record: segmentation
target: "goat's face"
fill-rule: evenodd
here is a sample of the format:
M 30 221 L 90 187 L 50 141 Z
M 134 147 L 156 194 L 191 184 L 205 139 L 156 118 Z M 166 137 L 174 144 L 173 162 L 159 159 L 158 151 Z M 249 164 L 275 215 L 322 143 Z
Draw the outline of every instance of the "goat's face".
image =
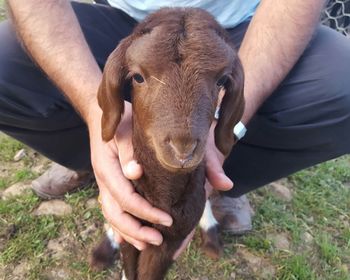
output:
M 120 92 L 130 90 L 132 94 L 134 123 L 137 127 L 142 129 L 145 140 L 154 151 L 159 162 L 166 168 L 170 170 L 190 170 L 198 165 L 203 158 L 207 138 L 217 104 L 219 91 L 225 89 L 225 95 L 222 102 L 221 114 L 215 133 L 217 146 L 225 155 L 229 152 L 234 142 L 232 128 L 240 118 L 243 110 L 243 72 L 236 54 L 225 38 L 222 30 L 214 20 L 206 13 L 200 10 L 165 9 L 154 14 L 138 27 L 132 35 L 125 39 L 121 43 L 108 59 L 99 93 L 99 103 L 103 111 L 102 129 L 104 139 L 108 140 L 113 137 L 123 109 L 123 102 Z

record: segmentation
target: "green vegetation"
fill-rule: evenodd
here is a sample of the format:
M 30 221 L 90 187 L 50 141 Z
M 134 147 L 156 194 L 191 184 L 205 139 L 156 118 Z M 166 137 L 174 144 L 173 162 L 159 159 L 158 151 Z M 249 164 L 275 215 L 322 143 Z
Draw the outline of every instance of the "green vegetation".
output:
M 5 19 L 5 14 L 6 16 L 4 5 L 5 7 L 5 2 L 4 0 L 0 0 L 0 21 Z

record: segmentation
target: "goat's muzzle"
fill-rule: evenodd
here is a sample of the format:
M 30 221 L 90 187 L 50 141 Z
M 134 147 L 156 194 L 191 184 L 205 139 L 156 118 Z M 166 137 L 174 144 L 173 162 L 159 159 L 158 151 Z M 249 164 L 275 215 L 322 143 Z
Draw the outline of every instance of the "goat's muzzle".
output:
M 176 139 L 170 139 L 168 143 L 168 144 L 171 148 L 173 153 L 176 160 L 178 160 L 182 167 L 193 158 L 194 152 L 197 146 L 198 142 L 198 140 L 194 139 L 190 139 L 182 138 L 178 139 L 174 138 Z
M 204 155 L 204 149 L 205 143 L 199 138 L 180 135 L 171 135 L 154 141 L 159 142 L 154 145 L 157 146 L 156 151 L 157 157 L 163 167 L 171 171 L 186 172 L 190 172 L 197 167 L 202 160 Z

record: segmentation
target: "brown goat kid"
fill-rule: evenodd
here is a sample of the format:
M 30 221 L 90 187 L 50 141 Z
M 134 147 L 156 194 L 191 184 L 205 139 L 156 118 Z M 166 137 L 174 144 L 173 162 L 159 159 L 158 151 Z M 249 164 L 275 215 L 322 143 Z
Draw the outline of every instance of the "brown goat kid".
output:
M 102 136 L 105 141 L 112 140 L 124 109 L 123 94 L 131 94 L 133 107 L 133 141 L 135 158 L 143 167 L 144 173 L 140 179 L 133 181 L 136 191 L 149 201 L 152 205 L 170 214 L 173 218 L 173 224 L 170 228 L 142 221 L 146 225 L 151 226 L 160 231 L 163 236 L 163 243 L 159 246 L 150 245 L 144 250 L 140 252 L 131 245 L 124 243 L 120 245 L 124 271 L 123 279 L 134 280 L 162 280 L 173 261 L 173 256 L 185 238 L 196 226 L 201 219 L 206 199 L 204 187 L 205 181 L 205 167 L 204 158 L 206 143 L 218 101 L 219 91 L 224 88 L 225 92 L 221 105 L 220 114 L 215 130 L 215 141 L 218 148 L 224 155 L 228 155 L 234 143 L 233 127 L 240 119 L 244 108 L 243 89 L 243 71 L 237 55 L 224 29 L 205 11 L 192 8 L 164 8 L 149 16 L 137 26 L 132 34 L 123 40 L 108 58 L 98 96 L 99 104 L 103 111 L 102 126 Z M 114 250 L 110 241 L 106 238 L 94 252 L 92 264 L 103 265 L 111 261 Z M 210 231 L 214 225 L 206 225 L 212 215 L 209 203 L 200 224 L 206 231 Z M 206 242 L 210 245 L 211 236 L 207 237 Z M 213 242 L 214 252 L 217 244 Z

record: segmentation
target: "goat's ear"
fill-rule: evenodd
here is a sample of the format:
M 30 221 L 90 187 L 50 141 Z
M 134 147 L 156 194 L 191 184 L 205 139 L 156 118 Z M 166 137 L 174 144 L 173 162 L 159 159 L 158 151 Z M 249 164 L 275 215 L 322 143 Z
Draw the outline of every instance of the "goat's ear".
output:
M 103 112 L 101 123 L 102 131 L 102 137 L 104 141 L 108 141 L 113 138 L 117 127 L 124 111 L 124 104 L 123 91 L 126 90 L 127 83 L 126 78 L 128 71 L 125 57 L 126 51 L 132 42 L 131 37 L 127 37 L 120 42 L 118 46 L 109 56 L 105 65 L 101 84 L 100 85 L 97 96 L 99 105 Z
M 225 94 L 223 98 L 221 103 L 220 114 L 215 130 L 215 141 L 216 145 L 221 152 L 226 156 L 229 154 L 235 142 L 235 137 L 233 133 L 233 129 L 236 124 L 240 121 L 243 113 L 244 107 L 244 98 L 243 93 L 244 81 L 244 77 L 243 68 L 237 56 L 234 65 L 233 70 L 224 86 L 225 88 Z

